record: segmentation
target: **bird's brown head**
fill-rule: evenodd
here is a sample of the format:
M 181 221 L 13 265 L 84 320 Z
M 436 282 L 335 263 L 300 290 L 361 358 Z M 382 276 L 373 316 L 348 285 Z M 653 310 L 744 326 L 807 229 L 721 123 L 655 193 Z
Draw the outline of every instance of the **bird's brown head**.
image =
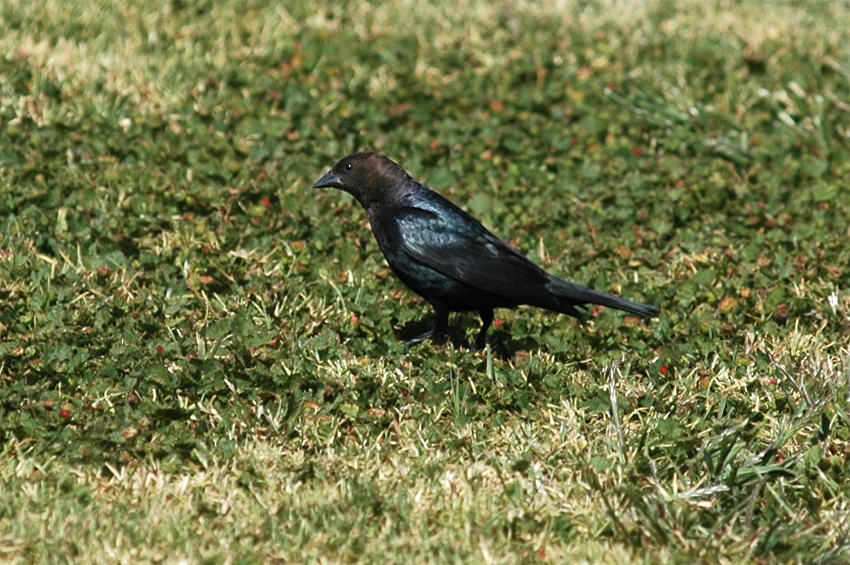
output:
M 335 164 L 332 169 L 314 184 L 313 188 L 336 188 L 352 194 L 368 212 L 372 207 L 394 198 L 410 177 L 400 166 L 390 159 L 376 152 L 361 152 L 347 156 Z

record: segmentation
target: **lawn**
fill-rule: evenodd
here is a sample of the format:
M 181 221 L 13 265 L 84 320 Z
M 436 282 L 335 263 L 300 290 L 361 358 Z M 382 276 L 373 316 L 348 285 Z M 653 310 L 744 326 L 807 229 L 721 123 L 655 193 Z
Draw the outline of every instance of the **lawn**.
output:
M 845 2 L 560 1 L 552 2 L 345 2 L 10 0 L 0 10 L 0 562 L 499 562 L 841 563 L 850 561 L 850 15 Z M 454 316 L 451 339 L 407 349 L 402 342 L 428 326 L 431 309 L 393 277 L 374 242 L 364 213 L 348 194 L 310 188 L 339 157 L 363 149 L 381 150 L 551 271 L 570 280 L 662 307 L 661 317 L 646 322 L 610 309 L 595 310 L 587 323 L 532 308 L 499 311 L 487 351 L 468 351 L 478 325 L 475 316 Z

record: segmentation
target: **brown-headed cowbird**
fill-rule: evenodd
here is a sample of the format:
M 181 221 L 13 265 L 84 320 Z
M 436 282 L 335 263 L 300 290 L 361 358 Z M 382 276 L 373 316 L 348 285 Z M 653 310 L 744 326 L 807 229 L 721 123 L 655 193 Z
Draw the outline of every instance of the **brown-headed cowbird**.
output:
M 634 313 L 646 317 L 656 316 L 660 311 L 657 307 L 624 299 L 566 281 L 548 273 L 494 235 L 471 216 L 440 195 L 414 179 L 400 166 L 385 156 L 372 152 L 362 152 L 345 157 L 315 183 L 314 188 L 334 187 L 352 194 L 365 209 L 378 244 L 391 268 L 403 282 L 432 305 L 434 312 L 433 329 L 407 342 L 409 346 L 446 333 L 449 311 L 478 311 L 483 325 L 475 341 L 475 348 L 484 348 L 486 333 L 494 318 L 494 307 L 512 308 L 524 304 L 568 314 L 580 320 L 586 316 L 576 308 L 589 304 L 601 305 Z

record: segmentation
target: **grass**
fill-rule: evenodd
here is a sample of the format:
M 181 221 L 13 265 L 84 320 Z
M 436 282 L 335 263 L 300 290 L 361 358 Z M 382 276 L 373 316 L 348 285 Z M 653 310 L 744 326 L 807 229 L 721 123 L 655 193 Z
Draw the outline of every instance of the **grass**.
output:
M 299 562 L 843 562 L 850 559 L 850 336 L 850 192 L 850 18 L 841 2 L 598 2 L 430 4 L 341 2 L 319 8 L 307 2 L 40 2 L 5 2 L 0 10 L 0 461 L 0 560 L 14 562 L 288 561 Z M 345 194 L 311 191 L 310 186 L 337 158 L 361 148 L 379 148 L 553 271 L 573 280 L 663 306 L 662 317 L 646 324 L 610 310 L 586 324 L 532 309 L 502 312 L 488 352 L 467 351 L 476 323 L 458 320 L 452 341 L 405 350 L 400 342 L 428 322 L 427 307 L 389 274 L 359 208 Z

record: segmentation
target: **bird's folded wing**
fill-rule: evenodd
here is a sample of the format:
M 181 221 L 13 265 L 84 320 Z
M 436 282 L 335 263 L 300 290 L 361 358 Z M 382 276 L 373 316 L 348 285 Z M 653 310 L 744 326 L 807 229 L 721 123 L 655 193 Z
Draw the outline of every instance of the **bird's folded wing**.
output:
M 510 247 L 465 213 L 437 213 L 419 208 L 403 208 L 395 216 L 404 251 L 414 260 L 458 281 L 481 290 L 525 302 L 537 297 L 548 279 L 544 271 L 519 252 Z

